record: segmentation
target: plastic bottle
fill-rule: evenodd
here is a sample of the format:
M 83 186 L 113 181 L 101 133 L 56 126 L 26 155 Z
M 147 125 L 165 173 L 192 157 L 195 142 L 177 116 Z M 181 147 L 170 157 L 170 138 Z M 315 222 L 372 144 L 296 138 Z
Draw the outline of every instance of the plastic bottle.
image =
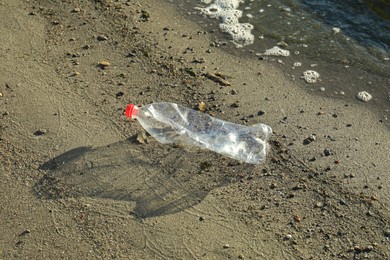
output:
M 172 103 L 160 102 L 146 105 L 139 107 L 132 104 L 128 105 L 125 113 L 128 118 L 137 119 L 144 129 L 152 136 L 162 143 L 174 143 L 194 145 L 211 150 L 229 157 L 249 163 L 256 164 L 260 163 L 265 160 L 268 145 L 267 141 L 273 130 L 268 126 L 264 124 L 257 124 L 250 126 L 246 126 L 229 122 L 214 118 L 206 114 Z

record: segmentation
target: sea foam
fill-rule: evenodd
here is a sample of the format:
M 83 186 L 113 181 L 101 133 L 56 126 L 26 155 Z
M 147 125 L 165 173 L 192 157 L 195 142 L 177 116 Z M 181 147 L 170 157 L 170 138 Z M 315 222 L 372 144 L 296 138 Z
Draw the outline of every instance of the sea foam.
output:
M 219 25 L 219 29 L 224 32 L 228 34 L 232 37 L 233 42 L 237 47 L 241 47 L 252 44 L 254 41 L 254 36 L 251 32 L 253 28 L 254 28 L 252 24 L 246 23 L 240 23 L 238 19 L 242 17 L 242 11 L 237 9 L 240 4 L 244 2 L 243 0 L 215 0 L 212 4 L 211 1 L 207 1 L 203 0 L 204 3 L 211 4 L 207 7 L 201 8 L 196 8 L 206 15 L 212 18 L 218 19 L 222 22 Z

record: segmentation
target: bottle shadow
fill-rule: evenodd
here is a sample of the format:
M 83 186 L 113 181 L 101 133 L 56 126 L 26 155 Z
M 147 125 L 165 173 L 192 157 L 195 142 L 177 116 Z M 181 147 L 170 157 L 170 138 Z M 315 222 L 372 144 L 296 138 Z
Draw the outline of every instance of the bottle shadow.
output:
M 46 162 L 40 168 L 47 173 L 32 187 L 37 197 L 44 199 L 56 199 L 74 197 L 91 197 L 135 202 L 136 205 L 132 213 L 137 217 L 142 219 L 176 213 L 192 207 L 201 202 L 211 190 L 236 181 L 236 174 L 254 167 L 254 165 L 242 164 L 205 150 L 167 145 L 163 145 L 156 142 L 145 144 L 137 144 L 136 137 L 101 147 L 79 147 L 66 152 Z

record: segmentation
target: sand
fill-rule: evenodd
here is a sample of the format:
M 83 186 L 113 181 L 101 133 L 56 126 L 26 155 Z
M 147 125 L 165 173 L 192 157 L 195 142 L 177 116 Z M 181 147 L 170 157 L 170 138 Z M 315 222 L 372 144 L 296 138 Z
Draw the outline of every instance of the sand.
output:
M 291 80 L 278 68 L 269 63 L 231 55 L 224 47 L 210 46 L 217 39 L 196 24 L 183 18 L 167 1 L 68 1 L 64 2 L 5 0 L 0 5 L 0 15 L 2 19 L 0 49 L 0 159 L 0 259 L 85 259 L 108 258 L 131 259 L 291 259 L 365 258 L 378 259 L 390 258 L 389 241 L 390 233 L 389 164 L 388 160 L 390 136 L 388 129 L 364 104 L 312 95 L 305 89 L 306 83 Z M 201 101 L 207 105 L 206 112 L 224 120 L 244 124 L 267 123 L 275 132 L 270 141 L 271 148 L 266 162 L 260 165 L 243 164 L 214 153 L 191 147 L 163 145 L 144 135 L 138 122 L 129 122 L 122 114 L 127 103 L 145 104 L 159 101 L 176 102 L 195 109 Z M 207 73 L 221 73 L 232 86 L 223 86 L 207 77 Z

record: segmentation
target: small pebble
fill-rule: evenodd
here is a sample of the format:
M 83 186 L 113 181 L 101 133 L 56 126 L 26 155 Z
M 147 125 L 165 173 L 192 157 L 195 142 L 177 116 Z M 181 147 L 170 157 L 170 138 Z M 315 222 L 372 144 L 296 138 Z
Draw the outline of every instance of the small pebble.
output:
M 347 202 L 344 200 L 342 199 L 338 202 L 342 205 L 347 205 Z
M 307 145 L 316 140 L 316 136 L 317 135 L 313 134 L 311 135 L 305 139 L 304 138 L 303 144 L 306 145 Z
M 325 150 L 324 148 L 324 155 L 327 156 L 333 155 L 333 153 L 330 149 L 326 148 Z
M 198 110 L 201 112 L 205 112 L 206 110 L 206 105 L 202 100 L 198 105 Z
M 305 140 L 304 138 L 303 144 L 306 145 L 310 144 L 311 142 L 312 141 L 308 138 L 306 138 Z
M 231 106 L 231 107 L 236 108 L 240 107 L 239 103 L 235 102 L 237 103 L 233 103 Z
M 38 130 L 33 133 L 35 136 L 39 136 L 43 135 L 47 133 L 47 130 L 45 129 L 40 129 Z
M 21 234 L 20 232 L 19 236 L 27 235 L 25 234 L 29 234 L 32 232 L 28 229 L 24 230 Z
M 275 189 L 277 186 L 277 184 L 275 183 L 271 183 L 270 186 L 271 189 Z
M 71 11 L 77 13 L 81 11 L 81 9 L 77 7 L 78 8 L 75 8 Z
M 223 245 L 224 250 L 225 249 L 230 248 L 230 245 L 228 244 L 224 244 L 226 245 Z
M 265 111 L 262 110 L 258 111 L 257 115 L 258 114 L 260 116 L 265 114 Z
M 110 62 L 103 60 L 99 62 L 98 65 L 104 68 L 110 66 L 111 65 Z
M 142 132 L 138 133 L 136 137 L 136 141 L 141 144 L 145 144 L 149 141 L 147 141 L 147 137 L 145 132 Z
M 108 40 L 108 37 L 104 35 L 99 35 L 98 37 L 97 35 L 97 40 L 101 41 L 105 41 Z
M 284 48 L 288 47 L 288 43 L 287 43 L 283 41 L 279 42 L 276 44 L 281 47 L 285 47 Z
M 128 53 L 126 57 L 133 58 L 131 57 L 136 57 L 137 55 L 137 54 L 135 50 L 131 51 L 129 54 Z
M 291 234 L 287 234 L 284 238 L 284 240 L 291 240 L 292 239 L 292 235 Z

